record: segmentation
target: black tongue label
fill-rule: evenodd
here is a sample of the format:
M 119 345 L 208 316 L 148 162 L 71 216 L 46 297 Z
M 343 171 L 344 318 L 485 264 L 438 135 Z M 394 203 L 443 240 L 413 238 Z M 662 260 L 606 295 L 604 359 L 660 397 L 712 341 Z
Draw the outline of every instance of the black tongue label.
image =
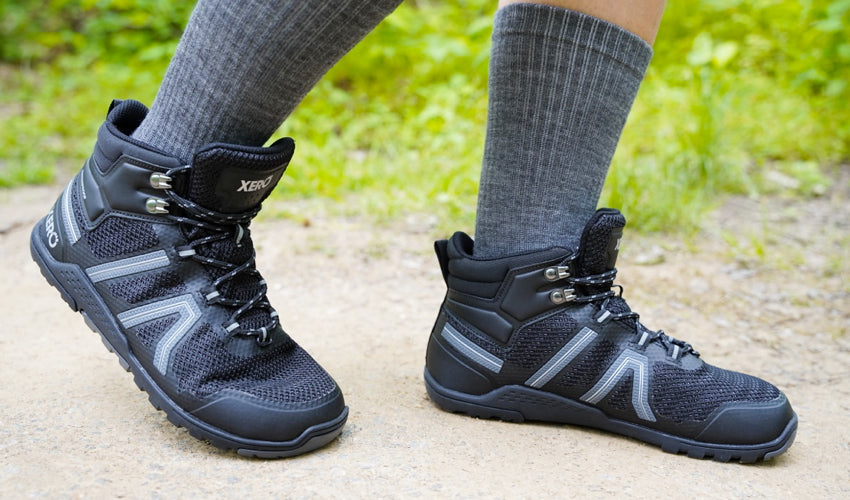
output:
M 223 212 L 244 211 L 254 207 L 264 200 L 276 185 L 284 172 L 284 168 L 277 168 L 269 170 L 255 170 L 232 167 L 222 171 L 215 185 L 215 193 L 221 206 L 217 209 Z
M 615 267 L 618 255 L 624 228 L 620 227 L 611 230 L 606 248 L 606 269 L 612 269 Z

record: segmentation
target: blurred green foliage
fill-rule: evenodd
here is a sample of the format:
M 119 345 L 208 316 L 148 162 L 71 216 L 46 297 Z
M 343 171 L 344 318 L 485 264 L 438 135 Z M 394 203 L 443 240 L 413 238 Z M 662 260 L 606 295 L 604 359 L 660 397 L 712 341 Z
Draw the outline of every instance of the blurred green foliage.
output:
M 638 226 L 652 230 L 695 228 L 701 217 L 723 194 L 780 191 L 807 196 L 821 194 L 828 181 L 822 168 L 850 160 L 850 0 L 777 1 L 703 0 L 669 3 L 655 49 L 655 55 L 614 160 L 601 203 L 621 208 Z M 296 137 L 298 153 L 276 197 L 317 200 L 334 210 L 371 213 L 381 218 L 409 213 L 425 213 L 441 221 L 441 229 L 472 228 L 485 127 L 488 49 L 495 0 L 469 0 L 461 2 L 418 1 L 405 3 L 322 80 L 278 133 Z M 112 97 L 134 98 L 151 103 L 193 2 L 156 0 L 11 1 L 0 2 L 0 187 L 68 178 L 90 152 L 96 130 Z
M 5 0 L 0 6 L 0 60 L 9 63 L 29 63 L 39 61 L 51 61 L 64 54 L 72 54 L 85 57 L 121 61 L 128 57 L 139 56 L 139 60 L 164 59 L 171 55 L 194 2 L 162 0 L 14 0 Z
M 718 202 L 718 194 L 733 192 L 752 194 L 780 191 L 807 196 L 822 194 L 829 181 L 822 170 L 850 160 L 850 37 L 850 0 L 786 2 L 780 1 L 703 0 L 695 3 L 669 2 L 655 48 L 655 55 L 617 151 L 604 195 L 606 203 L 623 208 L 625 213 L 637 213 L 644 229 L 663 229 L 671 227 L 697 227 L 705 210 Z

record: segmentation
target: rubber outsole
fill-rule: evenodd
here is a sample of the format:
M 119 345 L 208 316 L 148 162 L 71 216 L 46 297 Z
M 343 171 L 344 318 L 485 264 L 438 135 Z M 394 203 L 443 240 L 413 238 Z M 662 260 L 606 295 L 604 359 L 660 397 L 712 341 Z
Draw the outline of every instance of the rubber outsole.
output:
M 676 454 L 682 453 L 692 458 L 708 458 L 722 462 L 736 461 L 742 463 L 751 463 L 772 458 L 786 451 L 794 441 L 797 428 L 796 413 L 779 437 L 772 441 L 755 445 L 729 445 L 700 442 L 676 436 L 621 420 L 613 419 L 597 408 L 551 393 L 519 385 L 503 386 L 481 395 L 466 394 L 446 388 L 436 381 L 426 367 L 424 373 L 426 389 L 432 401 L 443 410 L 481 418 L 496 419 L 514 422 L 535 421 L 584 426 L 620 434 L 661 447 L 663 451 Z
M 246 439 L 205 423 L 180 408 L 154 381 L 135 356 L 111 313 L 96 293 L 93 286 L 78 265 L 55 261 L 36 234 L 34 229 L 30 239 L 31 255 L 47 282 L 59 291 L 62 298 L 73 311 L 81 313 L 87 325 L 100 336 L 107 349 L 116 355 L 121 366 L 127 371 L 132 373 L 135 384 L 148 394 L 149 400 L 156 409 L 164 412 L 168 420 L 176 426 L 186 428 L 190 435 L 225 450 L 234 450 L 241 456 L 261 458 L 284 458 L 303 454 L 325 446 L 340 434 L 348 416 L 348 407 L 344 407 L 340 415 L 329 421 L 317 424 L 306 429 L 295 439 L 283 442 Z M 76 294 L 69 292 L 69 288 L 73 289 Z

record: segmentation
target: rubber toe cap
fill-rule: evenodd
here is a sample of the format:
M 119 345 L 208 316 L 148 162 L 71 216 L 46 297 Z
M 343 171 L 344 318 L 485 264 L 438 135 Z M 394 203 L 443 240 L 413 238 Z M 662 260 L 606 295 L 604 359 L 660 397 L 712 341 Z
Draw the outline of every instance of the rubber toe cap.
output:
M 296 440 L 309 429 L 335 420 L 346 410 L 343 396 L 339 388 L 335 387 L 332 392 L 317 400 L 294 404 L 272 404 L 240 391 L 229 389 L 218 392 L 209 402 L 192 412 L 194 416 L 209 424 L 241 438 L 273 442 L 283 442 Z
M 749 445 L 767 443 L 778 439 L 795 415 L 788 400 L 783 393 L 777 398 L 770 401 L 758 403 L 730 403 L 717 410 L 704 430 L 695 438 L 699 441 L 710 443 L 716 443 L 740 445 Z

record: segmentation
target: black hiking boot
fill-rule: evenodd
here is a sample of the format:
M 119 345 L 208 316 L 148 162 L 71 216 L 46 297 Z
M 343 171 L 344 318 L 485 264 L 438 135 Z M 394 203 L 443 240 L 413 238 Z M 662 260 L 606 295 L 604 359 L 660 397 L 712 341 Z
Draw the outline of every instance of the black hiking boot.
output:
M 588 221 L 577 253 L 561 247 L 486 261 L 473 258 L 473 241 L 462 232 L 435 245 L 448 290 L 428 344 L 425 374 L 426 387 L 432 400 L 445 410 L 481 417 L 518 421 L 530 420 L 582 425 L 625 435 L 663 447 L 665 451 L 724 461 L 752 462 L 773 457 L 787 450 L 795 437 L 797 418 L 784 394 L 764 380 L 705 364 L 689 344 L 643 326 L 614 287 L 615 264 L 625 219 L 617 210 L 601 209 Z
M 295 147 L 291 139 L 281 139 L 267 149 L 213 143 L 200 149 L 189 166 L 128 136 L 145 118 L 147 107 L 135 101 L 114 101 L 99 134 L 93 154 L 69 184 L 48 215 L 37 224 L 31 234 L 31 254 L 49 283 L 58 289 L 64 299 L 104 341 L 157 409 L 164 410 L 172 423 L 187 428 L 191 435 L 224 449 L 236 449 L 240 455 L 272 458 L 296 455 L 321 447 L 338 436 L 349 412 L 334 380 L 282 330 L 277 314 L 266 298 L 266 284 L 256 269 L 249 224 L 286 169 Z

